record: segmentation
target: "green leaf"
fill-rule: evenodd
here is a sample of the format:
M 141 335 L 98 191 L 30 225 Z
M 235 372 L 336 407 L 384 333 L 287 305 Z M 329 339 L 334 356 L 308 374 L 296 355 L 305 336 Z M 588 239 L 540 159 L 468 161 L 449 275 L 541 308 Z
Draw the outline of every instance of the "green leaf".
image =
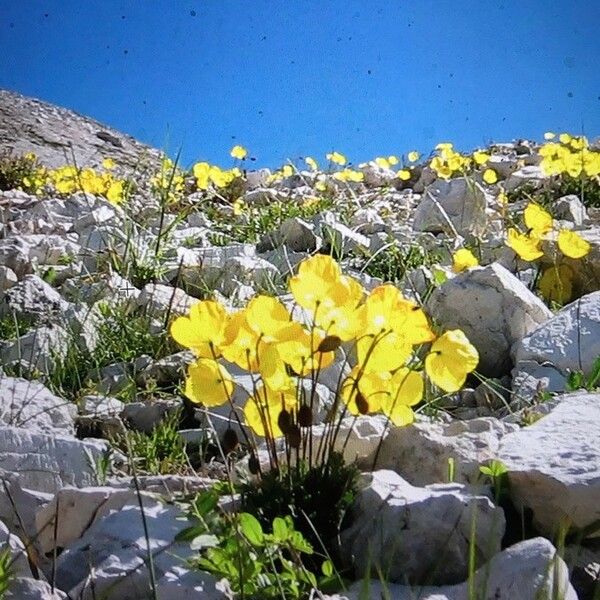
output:
M 198 524 L 187 528 L 177 533 L 175 537 L 175 541 L 191 541 L 200 535 L 206 533 L 206 528 L 202 524 Z
M 264 534 L 261 526 L 258 520 L 254 516 L 249 513 L 240 513 L 239 518 L 242 533 L 253 546 L 262 546 L 264 539 Z
M 600 381 L 600 356 L 598 356 L 593 363 L 591 373 L 588 380 L 588 389 L 591 390 L 595 389 Z
M 325 560 L 322 564 L 321 566 L 321 570 L 324 576 L 329 577 L 333 576 L 333 565 L 332 561 L 329 560 Z
M 197 496 L 194 502 L 194 507 L 198 514 L 203 515 L 201 516 L 207 515 L 215 511 L 217 508 L 219 500 L 219 496 L 217 492 L 211 489 L 211 490 L 202 493 Z
M 280 517 L 276 517 L 273 521 L 273 536 L 276 541 L 280 542 L 284 542 L 288 539 L 289 533 L 287 525 L 285 520 Z
M 291 532 L 289 540 L 293 548 L 298 551 L 307 554 L 313 554 L 313 549 L 309 542 L 305 539 L 301 533 L 297 531 Z

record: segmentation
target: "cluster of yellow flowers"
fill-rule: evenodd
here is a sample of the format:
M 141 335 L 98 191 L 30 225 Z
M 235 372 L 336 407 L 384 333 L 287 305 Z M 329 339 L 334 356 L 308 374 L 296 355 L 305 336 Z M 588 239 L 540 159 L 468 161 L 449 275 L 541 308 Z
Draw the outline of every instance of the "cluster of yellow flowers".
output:
M 461 330 L 447 331 L 437 339 L 422 308 L 404 297 L 397 288 L 389 284 L 377 287 L 367 295 L 358 281 L 341 273 L 339 265 L 329 256 L 316 255 L 300 263 L 298 274 L 290 279 L 289 288 L 297 305 L 311 317 L 309 326 L 295 320 L 282 302 L 276 298 L 258 295 L 244 308 L 230 316 L 219 302 L 207 300 L 193 305 L 188 316 L 176 318 L 170 329 L 172 337 L 180 344 L 192 350 L 198 359 L 189 367 L 184 393 L 192 401 L 211 408 L 231 401 L 235 381 L 219 361 L 221 357 L 256 376 L 255 392 L 248 398 L 243 410 L 245 421 L 256 434 L 272 439 L 287 434 L 286 428 L 292 424 L 310 424 L 312 419 L 299 419 L 299 415 L 312 414 L 312 406 L 299 391 L 298 377 L 317 378 L 319 372 L 334 363 L 336 350 L 344 343 L 352 345 L 356 355 L 356 363 L 338 391 L 347 411 L 355 415 L 383 411 L 397 426 L 410 423 L 414 416 L 411 407 L 422 401 L 425 375 L 444 392 L 458 391 L 478 362 L 478 354 Z M 417 350 L 430 342 L 432 346 L 423 360 Z
M 238 166 L 231 169 L 222 169 L 216 165 L 212 165 L 204 161 L 196 163 L 191 169 L 195 178 L 197 188 L 204 191 L 208 190 L 212 185 L 218 189 L 226 188 L 235 180 L 242 177 L 242 172 Z M 243 161 L 247 158 L 248 154 L 247 149 L 240 145 L 235 145 L 230 152 L 230 156 L 236 160 Z
M 160 171 L 151 178 L 151 184 L 153 193 L 161 197 L 164 197 L 168 203 L 175 203 L 180 200 L 185 190 L 185 180 L 183 172 L 179 169 L 173 161 L 167 157 L 163 157 L 161 161 L 161 166 Z
M 112 171 L 116 165 L 112 159 L 108 158 L 103 160 L 101 172 L 91 168 L 80 169 L 71 165 L 67 165 L 54 169 L 47 169 L 41 166 L 35 168 L 32 175 L 24 178 L 22 183 L 25 190 L 34 193 L 41 193 L 45 188 L 50 187 L 59 195 L 70 195 L 80 191 L 98 196 L 103 196 L 110 202 L 116 205 L 123 202 L 126 189 L 126 182 L 115 177 Z M 24 158 L 34 163 L 38 160 L 34 153 L 27 153 Z
M 463 155 L 454 150 L 453 143 L 439 143 L 436 147 L 438 154 L 432 158 L 429 164 L 430 168 L 441 178 L 446 179 L 450 179 L 453 175 L 464 174 L 470 169 L 475 166 L 484 166 L 490 158 L 490 155 L 482 151 L 476 151 L 470 156 Z M 490 168 L 483 170 L 482 177 L 484 182 L 488 184 L 495 184 L 498 180 L 497 172 Z
M 523 233 L 514 228 L 508 229 L 506 244 L 513 249 L 522 260 L 533 261 L 544 255 L 541 245 L 542 240 L 555 229 L 553 217 L 543 208 L 534 202 L 530 202 L 524 210 L 523 217 L 527 231 Z M 542 275 L 539 288 L 543 296 L 548 300 L 564 302 L 571 298 L 572 290 L 572 271 L 568 265 L 548 267 Z M 591 245 L 577 233 L 567 229 L 560 229 L 557 234 L 557 245 L 562 254 L 569 258 L 578 259 L 585 257 L 590 251 Z
M 572 177 L 578 177 L 583 174 L 592 177 L 600 174 L 600 152 L 590 150 L 588 139 L 584 136 L 572 136 L 567 133 L 560 133 L 558 142 L 549 141 L 540 148 L 539 153 L 543 158 L 540 165 L 546 175 L 557 175 L 566 174 Z M 552 140 L 556 137 L 554 133 L 548 131 L 545 135 L 546 140 Z

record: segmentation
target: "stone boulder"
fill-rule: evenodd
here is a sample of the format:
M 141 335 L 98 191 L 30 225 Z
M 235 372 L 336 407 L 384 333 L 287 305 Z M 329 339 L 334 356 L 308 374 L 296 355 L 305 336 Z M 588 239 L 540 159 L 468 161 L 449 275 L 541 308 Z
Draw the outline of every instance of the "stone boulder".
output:
M 533 511 L 534 525 L 543 533 L 551 537 L 563 526 L 571 526 L 580 530 L 598 522 L 600 518 L 600 393 L 577 392 L 560 397 L 555 408 L 531 425 L 504 436 L 497 451 L 497 458 L 505 464 L 508 470 L 511 498 L 518 507 L 527 507 Z M 587 534 L 600 538 L 600 528 L 596 527 Z
M 351 511 L 353 524 L 341 534 L 341 546 L 344 557 L 353 564 L 358 575 L 367 575 L 380 569 L 391 582 L 429 583 L 435 585 L 458 583 L 467 578 L 470 539 L 472 527 L 476 524 L 474 539 L 476 563 L 481 565 L 499 551 L 505 525 L 503 510 L 494 506 L 490 499 L 479 490 L 459 484 L 438 484 L 421 488 L 413 486 L 392 471 L 381 470 L 365 475 L 366 485 L 358 494 Z
M 478 350 L 480 359 L 477 369 L 482 375 L 490 377 L 500 377 L 509 372 L 512 366 L 511 356 L 516 345 L 539 325 L 551 318 L 552 314 L 540 299 L 527 289 L 528 288 L 506 269 L 497 263 L 483 267 L 472 268 L 447 281 L 433 291 L 427 303 L 427 309 L 432 318 L 441 325 L 444 330 L 459 328 L 463 330 L 470 341 Z
M 588 377 L 591 373 L 594 362 L 600 355 L 600 291 L 585 296 L 566 306 L 550 319 L 531 331 L 515 347 L 515 367 L 513 371 L 513 389 L 515 393 L 527 398 L 533 394 L 538 384 L 544 389 L 550 392 L 564 392 L 569 372 L 582 371 Z

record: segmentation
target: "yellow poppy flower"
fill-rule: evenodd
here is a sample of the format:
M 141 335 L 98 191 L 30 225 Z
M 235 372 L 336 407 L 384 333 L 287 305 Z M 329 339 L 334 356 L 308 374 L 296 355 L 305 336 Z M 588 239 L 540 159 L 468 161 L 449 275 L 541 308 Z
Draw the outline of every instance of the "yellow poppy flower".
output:
M 217 302 L 208 300 L 199 302 L 190 307 L 189 316 L 177 317 L 170 326 L 170 334 L 177 343 L 192 350 L 197 356 L 209 358 L 213 358 L 213 351 L 215 356 L 219 355 L 221 346 L 224 342 L 225 331 L 228 321 L 228 316 L 223 306 Z
M 304 158 L 305 162 L 309 167 L 312 171 L 317 171 L 319 167 L 318 168 L 318 163 L 316 162 L 314 158 L 313 158 L 309 156 Z
M 383 157 L 377 157 L 374 162 L 381 168 L 385 169 L 389 169 L 390 168 L 390 164 L 387 158 Z
M 240 145 L 236 145 L 231 149 L 230 154 L 232 158 L 242 160 L 246 158 L 248 154 L 247 149 Z
M 199 190 L 207 190 L 210 182 L 210 167 L 209 163 L 205 162 L 198 162 L 193 167 L 193 174 L 196 179 L 196 184 Z
M 422 373 L 403 367 L 394 372 L 389 384 L 390 394 L 382 400 L 382 411 L 396 426 L 402 426 L 413 422 L 414 418 L 414 413 L 410 407 L 419 403 L 423 398 L 424 385 Z
M 410 170 L 406 169 L 402 169 L 396 172 L 399 179 L 406 181 L 410 179 L 411 178 L 411 174 Z
M 395 155 L 391 155 L 387 157 L 387 160 L 390 166 L 394 166 L 394 165 L 398 164 L 399 160 Z
M 482 165 L 486 163 L 490 158 L 490 156 L 488 153 L 480 151 L 475 151 L 473 154 L 473 159 L 477 165 Z
M 326 158 L 330 161 L 341 166 L 344 166 L 347 162 L 347 161 L 346 157 L 342 154 L 336 151 L 334 151 L 334 152 L 326 154 Z
M 214 360 L 205 358 L 200 358 L 196 362 L 191 364 L 188 369 L 188 375 L 186 379 L 184 393 L 194 403 L 202 404 L 207 407 L 214 407 L 219 406 L 228 401 L 233 391 L 234 383 L 231 377 L 225 368 Z
M 295 392 L 281 391 L 275 391 L 266 386 L 262 386 L 256 390 L 255 394 L 248 399 L 244 407 L 244 418 L 247 425 L 251 427 L 256 434 L 263 437 L 270 437 L 275 438 L 282 437 L 283 433 L 279 427 L 278 422 L 279 415 L 282 410 L 293 411 L 296 406 L 296 399 Z
M 476 349 L 469 341 L 463 332 L 457 329 L 446 332 L 433 343 L 430 351 L 425 360 L 425 370 L 430 380 L 437 386 L 446 392 L 454 392 L 459 390 L 465 382 L 467 374 L 475 369 L 479 361 L 479 355 Z
M 496 183 L 498 180 L 497 174 L 495 170 L 489 168 L 484 171 L 482 176 L 484 182 L 491 185 L 492 184 Z
M 558 246 L 562 253 L 569 258 L 578 259 L 587 255 L 591 249 L 591 245 L 588 241 L 584 239 L 578 234 L 570 230 L 562 229 L 558 235 Z
M 532 231 L 538 236 L 543 235 L 552 230 L 553 224 L 553 218 L 548 212 L 539 205 L 530 201 L 524 209 L 524 221 L 527 228 Z
M 289 280 L 289 288 L 297 304 L 304 308 L 314 312 L 317 307 L 324 304 L 332 308 L 336 304 L 329 299 L 330 288 L 337 283 L 341 276 L 341 271 L 337 262 L 327 255 L 316 255 L 301 262 L 299 266 L 298 273 Z
M 411 162 L 415 162 L 419 160 L 420 156 L 420 153 L 416 151 L 410 151 L 407 156 L 409 161 Z
M 107 170 L 112 170 L 116 165 L 115 161 L 111 158 L 107 158 L 103 159 L 102 164 L 103 168 Z
M 259 295 L 250 300 L 245 310 L 245 317 L 247 325 L 266 342 L 278 341 L 284 329 L 290 325 L 290 316 L 287 310 L 281 301 L 276 298 L 263 295 Z
M 354 367 L 342 384 L 340 392 L 342 399 L 350 413 L 357 416 L 377 412 L 381 410 L 382 404 L 387 398 L 390 392 L 389 385 L 391 378 L 390 372 L 365 372 L 361 373 L 360 367 Z
M 547 267 L 539 281 L 539 290 L 546 301 L 551 302 L 551 301 L 564 304 L 570 300 L 572 296 L 572 285 L 573 271 L 568 265 L 564 264 L 563 265 Z
M 540 242 L 539 238 L 519 233 L 517 230 L 511 228 L 508 231 L 507 239 L 505 243 L 523 260 L 528 261 L 532 261 L 543 256 L 543 252 L 540 248 Z
M 461 248 L 453 254 L 453 264 L 452 268 L 454 272 L 458 273 L 463 271 L 469 268 L 474 267 L 480 265 L 477 259 L 469 249 L 465 248 Z

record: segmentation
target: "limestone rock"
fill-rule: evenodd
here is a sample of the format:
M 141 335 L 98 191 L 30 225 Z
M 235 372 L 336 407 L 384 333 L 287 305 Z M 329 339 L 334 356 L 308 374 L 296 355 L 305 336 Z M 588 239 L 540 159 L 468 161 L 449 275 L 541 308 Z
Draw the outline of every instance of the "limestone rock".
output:
M 392 471 L 380 470 L 365 476 L 367 484 L 358 494 L 352 509 L 353 524 L 341 534 L 342 553 L 354 564 L 358 574 L 365 575 L 379 568 L 393 582 L 408 581 L 413 584 L 428 582 L 439 585 L 457 583 L 467 578 L 470 533 L 473 518 L 477 524 L 474 542 L 477 565 L 481 565 L 499 551 L 505 525 L 503 510 L 495 507 L 487 496 L 460 484 L 438 484 L 422 488 L 414 487 Z
M 600 419 L 600 393 L 577 392 L 563 396 L 554 409 L 533 424 L 503 437 L 496 455 L 508 468 L 512 501 L 521 507 L 528 507 L 533 511 L 534 525 L 550 537 L 556 534 L 564 518 L 568 519 L 574 527 L 581 529 L 600 519 Z M 600 529 L 588 534 L 596 537 L 600 537 Z
M 470 341 L 478 350 L 480 357 L 478 372 L 486 376 L 497 377 L 509 372 L 512 365 L 511 354 L 517 344 L 540 324 L 548 320 L 552 315 L 551 311 L 511 273 L 497 263 L 484 267 L 477 267 L 464 272 L 447 281 L 433 291 L 427 303 L 428 312 L 445 330 L 458 328 L 463 330 Z

